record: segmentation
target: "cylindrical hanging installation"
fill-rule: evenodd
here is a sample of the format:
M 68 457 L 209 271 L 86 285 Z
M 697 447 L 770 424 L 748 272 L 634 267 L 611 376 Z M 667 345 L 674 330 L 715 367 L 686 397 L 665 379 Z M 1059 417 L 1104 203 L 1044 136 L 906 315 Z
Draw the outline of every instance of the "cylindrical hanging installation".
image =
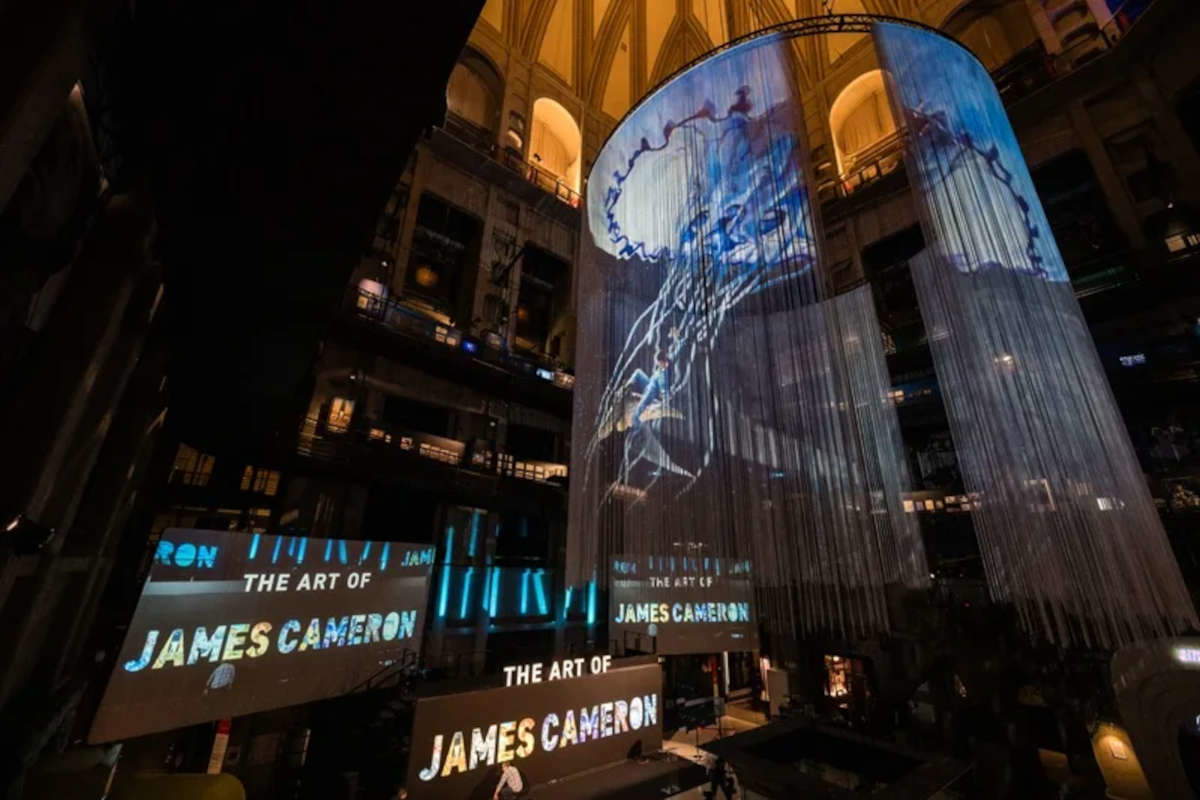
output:
M 1144 637 L 1174 634 L 1197 625 L 1196 616 L 1018 144 L 987 70 L 967 50 L 941 36 L 904 26 L 879 23 L 873 32 L 897 116 L 906 125 L 907 163 L 929 247 L 911 267 L 966 488 L 977 497 L 973 517 L 993 597 L 1014 603 L 1027 630 L 1057 643 L 1112 647 Z
M 824 302 L 816 276 L 819 261 L 803 115 L 786 35 L 760 37 L 721 52 L 683 72 L 648 97 L 619 125 L 596 159 L 587 188 L 583 254 L 578 285 L 579 330 L 567 581 L 607 580 L 611 557 L 688 557 L 697 565 L 749 562 L 776 629 L 864 634 L 887 628 L 886 585 L 925 586 L 928 576 L 916 521 L 900 507 L 908 476 L 869 289 Z

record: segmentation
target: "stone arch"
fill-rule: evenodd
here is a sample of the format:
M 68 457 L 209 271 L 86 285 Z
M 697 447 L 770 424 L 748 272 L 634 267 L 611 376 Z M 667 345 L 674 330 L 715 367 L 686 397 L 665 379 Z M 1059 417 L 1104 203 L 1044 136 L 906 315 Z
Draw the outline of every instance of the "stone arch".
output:
M 473 48 L 467 47 L 452 71 L 447 88 L 447 110 L 468 122 L 495 134 L 499 127 L 500 114 L 504 96 L 504 80 L 501 73 L 491 60 Z
M 830 132 L 839 173 L 844 174 L 852 168 L 856 156 L 898 130 L 890 109 L 881 69 L 876 69 L 861 74 L 845 87 L 831 105 L 829 119 Z
M 551 174 L 574 192 L 579 192 L 582 163 L 582 134 L 578 123 L 570 112 L 556 100 L 543 96 L 534 101 L 529 146 L 529 160 L 541 169 Z

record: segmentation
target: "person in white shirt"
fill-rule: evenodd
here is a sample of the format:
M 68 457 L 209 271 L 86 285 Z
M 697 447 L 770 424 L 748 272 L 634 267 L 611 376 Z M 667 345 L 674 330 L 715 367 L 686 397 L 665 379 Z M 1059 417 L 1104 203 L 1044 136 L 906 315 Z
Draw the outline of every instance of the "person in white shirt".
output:
M 511 800 L 519 795 L 524 789 L 523 781 L 520 773 L 511 762 L 505 762 L 502 767 L 501 777 L 493 794 L 493 800 Z

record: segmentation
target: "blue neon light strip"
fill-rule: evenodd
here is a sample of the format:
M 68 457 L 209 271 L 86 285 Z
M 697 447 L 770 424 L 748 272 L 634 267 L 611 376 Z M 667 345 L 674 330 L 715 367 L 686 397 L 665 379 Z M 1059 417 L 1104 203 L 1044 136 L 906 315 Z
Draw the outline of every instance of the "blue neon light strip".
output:
M 596 582 L 594 578 L 588 585 L 588 599 L 587 620 L 589 626 L 595 624 L 596 618 Z
M 271 559 L 271 563 L 273 564 L 277 562 L 283 540 L 283 536 L 277 536 Z
M 530 569 L 526 569 L 522 571 L 521 588 L 520 613 L 523 615 L 527 614 L 528 600 L 528 586 L 530 575 Z
M 380 570 L 386 570 L 390 552 L 390 541 L 389 543 L 385 543 L 381 555 L 381 563 Z
M 465 575 L 461 600 L 460 607 L 459 617 L 463 619 L 467 618 L 468 609 L 474 568 L 470 566 L 467 570 Z
M 490 601 L 489 613 L 492 617 L 496 616 L 499 584 L 502 576 L 499 571 L 499 568 L 493 567 L 493 572 Z
M 297 556 L 297 564 L 302 564 L 305 556 L 308 538 L 300 538 Z
M 451 581 L 452 575 L 450 564 L 452 552 L 453 540 L 455 531 L 453 526 L 448 526 L 447 531 L 446 543 L 444 555 L 442 583 L 441 585 L 439 598 L 438 613 L 439 618 L 444 618 L 447 610 L 449 585 Z
M 259 548 L 261 534 L 255 533 L 253 536 L 249 553 L 249 559 L 255 559 Z
M 468 555 L 474 557 L 476 553 L 476 548 L 480 517 L 483 516 L 478 512 L 473 512 L 470 531 L 470 537 L 468 547 Z
M 545 569 L 538 569 L 534 575 L 534 583 L 539 610 L 539 615 L 545 615 L 549 613 L 546 596 L 543 584 L 543 580 L 545 576 Z

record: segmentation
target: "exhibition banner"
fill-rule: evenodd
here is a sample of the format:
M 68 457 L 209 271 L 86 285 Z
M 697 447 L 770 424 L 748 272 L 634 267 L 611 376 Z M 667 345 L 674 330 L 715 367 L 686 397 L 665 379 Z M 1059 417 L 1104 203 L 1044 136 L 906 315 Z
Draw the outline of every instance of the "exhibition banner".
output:
M 395 662 L 415 661 L 420 649 L 429 580 L 435 553 L 433 546 L 392 542 L 352 541 L 225 531 L 167 529 L 157 544 L 150 571 L 88 739 L 103 742 L 340 695 L 356 690 L 370 677 Z
M 410 800 L 442 798 L 492 798 L 503 764 L 512 761 L 528 788 L 572 774 L 660 749 L 662 741 L 661 709 L 662 673 L 658 663 L 605 671 L 578 678 L 540 682 L 420 699 L 416 709 L 406 787 Z
M 639 649 L 647 649 L 645 637 L 653 639 L 653 652 L 661 654 L 707 653 L 755 650 L 759 643 L 751 565 L 749 560 L 732 561 L 713 558 L 669 557 L 618 555 L 611 564 L 612 584 L 610 594 L 610 638 L 629 646 L 635 641 Z

